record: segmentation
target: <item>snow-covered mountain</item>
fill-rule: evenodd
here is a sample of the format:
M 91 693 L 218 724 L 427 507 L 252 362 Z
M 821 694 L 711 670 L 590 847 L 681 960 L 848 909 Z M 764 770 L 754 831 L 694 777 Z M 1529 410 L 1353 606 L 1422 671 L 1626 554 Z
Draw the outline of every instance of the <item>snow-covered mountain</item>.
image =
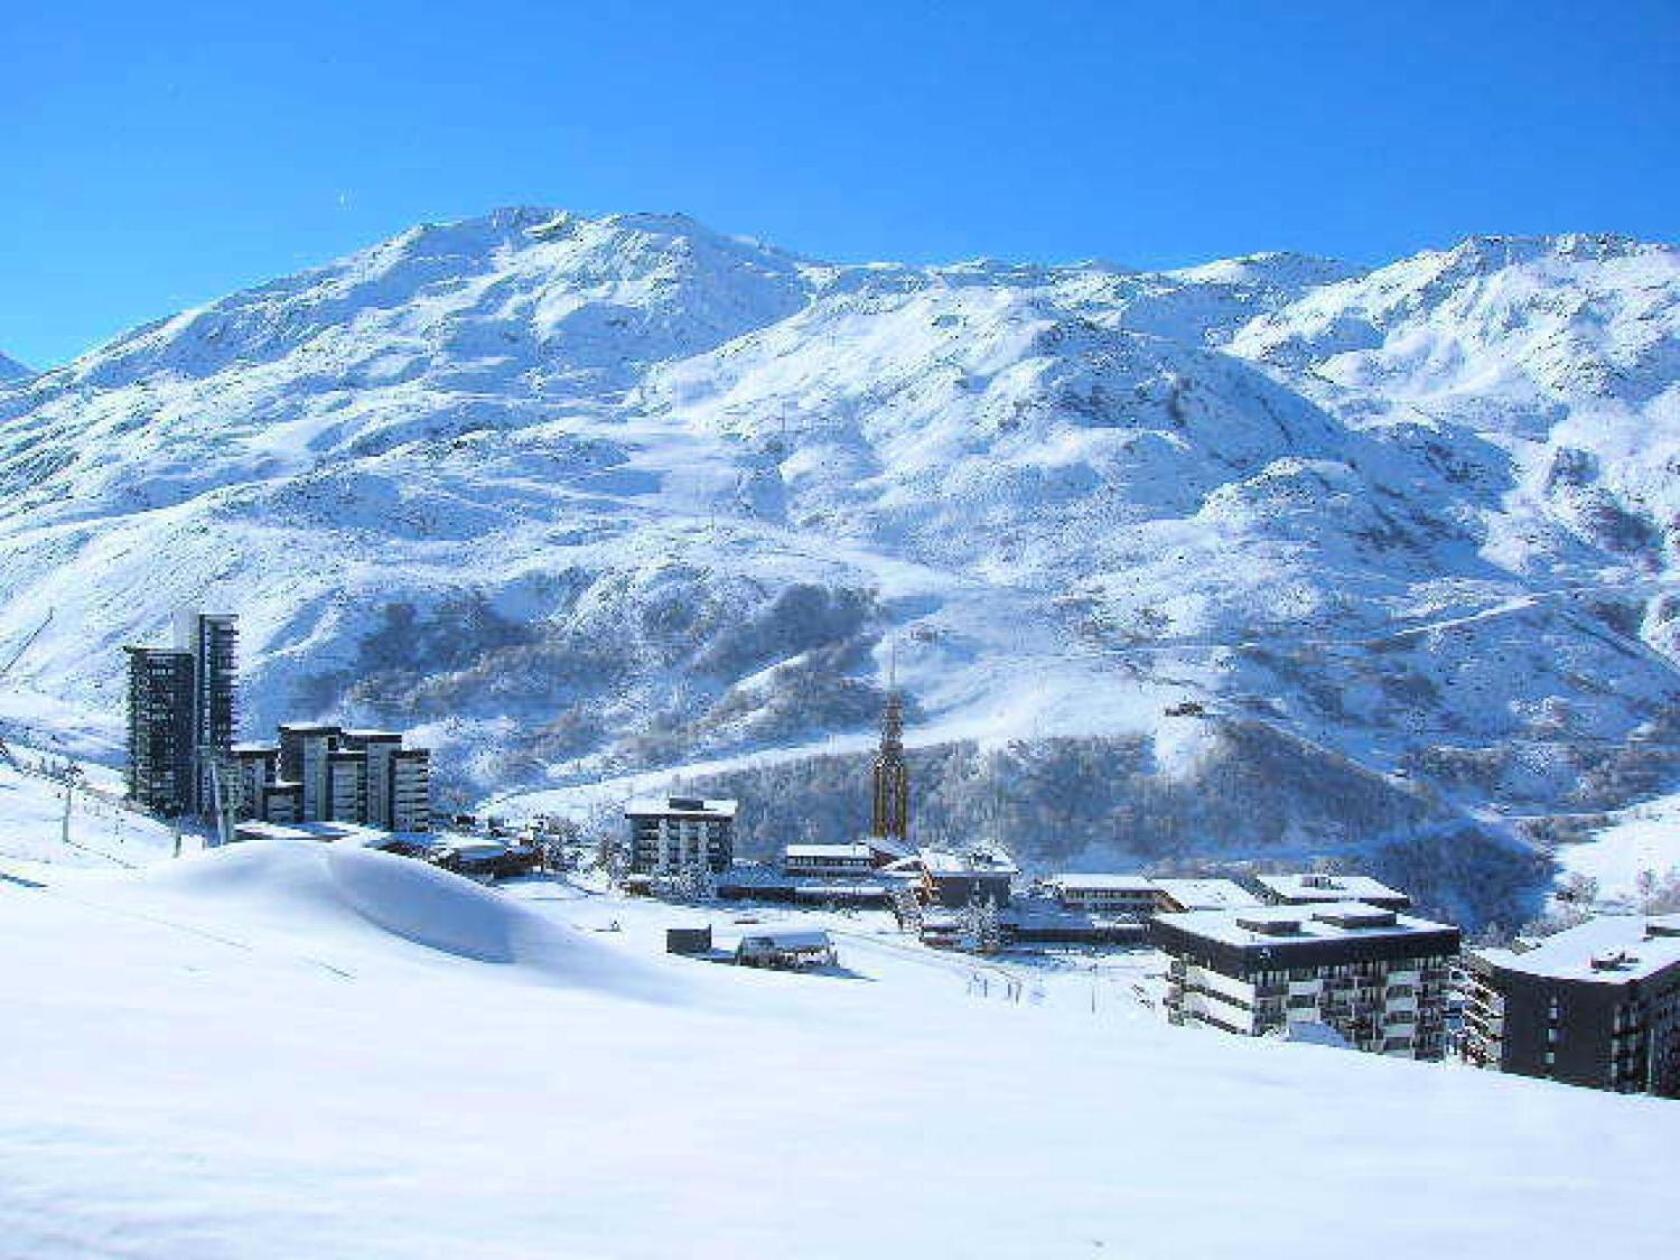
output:
M 519 210 L 412 231 L 346 259 L 144 327 L 59 369 L 0 387 L 0 642 L 22 635 L 48 606 L 59 614 L 19 673 L 98 736 L 116 730 L 123 640 L 160 633 L 172 607 L 191 601 L 240 611 L 252 732 L 284 715 L 335 714 L 420 727 L 465 790 L 553 786 L 686 766 L 776 760 L 796 786 L 806 758 L 864 747 L 891 640 L 948 818 L 966 780 L 1036 768 L 1007 838 L 1056 857 L 1188 859 L 1208 851 L 1320 851 L 1450 830 L 1471 811 L 1533 814 L 1622 804 L 1672 783 L 1680 536 L 1680 249 L 1608 237 L 1480 238 L 1371 271 L 1272 253 L 1161 274 L 1087 265 L 844 266 L 808 260 L 677 217 Z M 1081 802 L 1058 823 L 1070 773 L 1107 762 L 1115 774 L 1079 772 Z M 1224 813 L 1184 786 L 1217 783 Z M 1208 718 L 1167 715 L 1191 699 Z
M 18 378 L 32 374 L 31 370 L 21 363 L 9 357 L 3 353 L 0 353 L 0 381 Z

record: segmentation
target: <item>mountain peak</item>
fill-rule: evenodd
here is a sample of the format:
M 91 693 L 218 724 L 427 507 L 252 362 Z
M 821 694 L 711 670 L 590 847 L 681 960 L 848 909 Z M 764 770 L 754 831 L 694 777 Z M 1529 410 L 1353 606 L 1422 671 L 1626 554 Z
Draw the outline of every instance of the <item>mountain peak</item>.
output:
M 34 375 L 33 370 L 0 352 L 0 381 L 16 379 Z

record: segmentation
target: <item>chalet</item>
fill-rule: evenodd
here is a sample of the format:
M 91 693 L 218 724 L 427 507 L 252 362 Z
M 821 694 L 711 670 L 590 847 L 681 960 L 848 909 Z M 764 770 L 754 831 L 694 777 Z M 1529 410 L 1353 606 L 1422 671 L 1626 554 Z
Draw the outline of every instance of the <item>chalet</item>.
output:
M 837 955 L 826 932 L 818 930 L 775 928 L 754 928 L 738 942 L 734 960 L 740 965 L 779 970 L 801 970 L 822 966 L 833 966 L 837 961 Z
M 944 849 L 922 848 L 913 860 L 920 869 L 920 895 L 925 904 L 953 908 L 989 901 L 1001 908 L 1010 903 L 1013 880 L 1020 871 L 1006 853 L 994 848 L 975 849 L 960 853 Z

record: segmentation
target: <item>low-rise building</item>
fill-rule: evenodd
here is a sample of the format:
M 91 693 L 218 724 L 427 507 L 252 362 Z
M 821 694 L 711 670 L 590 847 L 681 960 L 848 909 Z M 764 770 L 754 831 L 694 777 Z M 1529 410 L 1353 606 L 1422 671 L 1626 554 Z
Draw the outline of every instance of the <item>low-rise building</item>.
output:
M 294 781 L 276 780 L 263 784 L 259 789 L 257 798 L 258 804 L 253 816 L 267 822 L 284 825 L 306 821 L 303 806 L 303 784 Z
M 1063 909 L 1142 921 L 1157 913 L 1179 913 L 1194 910 L 1254 908 L 1262 904 L 1259 898 L 1231 880 L 1215 878 L 1177 878 L 1119 874 L 1060 874 L 1045 880 L 1045 888 Z
M 229 759 L 236 785 L 235 800 L 239 803 L 236 811 L 238 818 L 263 818 L 263 789 L 278 778 L 278 745 L 255 743 L 237 743 L 230 748 Z
M 733 834 L 738 805 L 734 800 L 711 800 L 689 797 L 666 797 L 629 802 L 624 811 L 630 830 L 630 871 L 636 874 L 667 875 L 694 869 L 703 863 L 718 874 L 728 870 L 733 860 Z
M 1206 877 L 1189 878 L 1155 877 L 1153 881 L 1161 894 L 1161 913 L 1183 913 L 1197 911 L 1230 911 L 1257 908 L 1263 904 L 1258 897 L 1231 879 Z
M 1523 951 L 1488 949 L 1468 951 L 1465 958 L 1464 1056 L 1474 1065 L 1600 1089 L 1680 1098 L 1680 917 L 1601 916 L 1544 939 L 1537 947 Z
M 834 965 L 838 958 L 826 932 L 820 930 L 765 928 L 753 930 L 739 941 L 734 960 L 741 965 L 781 970 L 801 970 L 813 967 Z
M 1398 911 L 1408 909 L 1412 903 L 1408 895 L 1366 875 L 1301 872 L 1297 873 L 1255 875 L 1253 881 L 1268 904 L 1295 906 L 1355 901 Z
M 871 847 L 862 843 L 849 844 L 790 844 L 784 848 L 782 863 L 783 871 L 790 876 L 841 877 L 865 874 L 873 870 L 877 864 Z
M 1151 878 L 1140 875 L 1108 874 L 1059 874 L 1045 881 L 1045 889 L 1063 909 L 1144 919 L 1161 909 L 1160 892 Z
M 1441 1059 L 1444 1049 L 1444 1019 L 1449 965 L 1461 946 L 1458 929 L 1356 901 L 1301 907 L 1270 907 L 1233 911 L 1196 911 L 1158 916 L 1150 922 L 1149 940 L 1169 955 L 1167 1011 L 1173 1023 L 1203 1024 L 1243 1035 L 1288 1034 L 1305 1024 L 1327 1027 L 1352 1048 L 1410 1058 Z
M 950 908 L 990 902 L 1000 908 L 1009 905 L 1014 877 L 1020 873 L 1012 859 L 1000 850 L 988 846 L 962 852 L 931 848 L 920 849 L 915 860 L 921 871 L 921 895 L 925 903 Z

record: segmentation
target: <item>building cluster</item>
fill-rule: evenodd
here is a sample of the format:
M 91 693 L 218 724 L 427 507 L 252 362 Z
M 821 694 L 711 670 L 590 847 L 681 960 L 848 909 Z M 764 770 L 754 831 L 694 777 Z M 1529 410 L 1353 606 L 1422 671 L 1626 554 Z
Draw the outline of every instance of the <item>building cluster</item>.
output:
M 345 822 L 393 832 L 425 832 L 431 829 L 429 749 L 405 747 L 400 733 L 316 723 L 283 723 L 278 727 L 278 743 L 245 743 L 234 745 L 229 753 L 234 772 L 236 813 L 276 824 L 308 822 Z
M 193 611 L 178 614 L 171 647 L 129 646 L 127 794 L 137 805 L 162 816 L 211 815 L 276 824 L 339 822 L 394 832 L 427 832 L 431 827 L 429 750 L 405 747 L 400 733 L 309 723 L 282 723 L 277 744 L 237 743 L 237 616 Z

